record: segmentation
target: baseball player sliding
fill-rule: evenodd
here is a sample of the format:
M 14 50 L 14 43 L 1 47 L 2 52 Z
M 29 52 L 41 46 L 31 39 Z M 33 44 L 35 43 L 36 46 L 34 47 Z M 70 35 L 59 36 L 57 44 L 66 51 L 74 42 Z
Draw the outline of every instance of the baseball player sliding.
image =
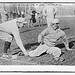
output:
M 61 41 L 63 42 L 67 50 L 72 50 L 74 49 L 70 49 L 68 44 L 68 40 L 67 40 L 65 32 L 60 29 L 59 26 L 59 20 L 58 19 L 54 19 L 51 23 L 51 28 L 52 26 L 53 30 L 49 27 L 48 27 L 39 34 L 38 38 L 38 42 L 41 43 L 36 49 L 29 52 L 29 56 L 34 57 L 39 56 L 43 53 L 45 52 L 53 55 L 55 60 L 60 60 L 61 50 L 60 48 L 56 47 L 55 47 L 58 42 Z

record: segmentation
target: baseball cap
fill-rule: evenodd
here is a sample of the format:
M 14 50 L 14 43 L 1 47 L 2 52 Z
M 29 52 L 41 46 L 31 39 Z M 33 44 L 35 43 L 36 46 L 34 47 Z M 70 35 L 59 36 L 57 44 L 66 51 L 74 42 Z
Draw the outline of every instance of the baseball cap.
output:
M 50 23 L 54 24 L 55 23 L 59 23 L 59 19 L 55 19 Z
M 19 18 L 16 20 L 19 22 L 24 22 L 25 18 L 21 18 L 23 17 Z

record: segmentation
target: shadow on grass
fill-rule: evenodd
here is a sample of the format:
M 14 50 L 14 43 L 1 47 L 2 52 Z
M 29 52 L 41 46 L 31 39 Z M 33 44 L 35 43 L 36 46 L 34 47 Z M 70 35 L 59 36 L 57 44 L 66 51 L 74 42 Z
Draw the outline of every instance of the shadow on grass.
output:
M 70 43 L 69 41 L 69 48 L 72 48 L 74 45 L 75 41 L 71 41 Z M 57 45 L 56 46 L 56 47 L 63 48 L 66 46 L 62 43 Z
M 26 49 L 30 49 L 32 47 L 41 45 L 37 42 L 34 43 L 29 43 L 24 46 Z
M 64 28 L 62 28 L 60 29 L 64 31 L 65 30 L 71 29 L 68 27 Z
M 28 29 L 30 30 L 26 30 L 19 33 L 21 33 L 28 32 L 36 29 Z

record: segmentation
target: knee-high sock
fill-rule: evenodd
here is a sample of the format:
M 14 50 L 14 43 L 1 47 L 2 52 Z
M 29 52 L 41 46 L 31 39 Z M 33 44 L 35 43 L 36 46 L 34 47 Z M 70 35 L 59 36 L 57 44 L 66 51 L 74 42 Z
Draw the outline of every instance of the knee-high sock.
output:
M 5 41 L 4 48 L 4 53 L 7 53 L 7 50 L 10 49 L 11 42 Z

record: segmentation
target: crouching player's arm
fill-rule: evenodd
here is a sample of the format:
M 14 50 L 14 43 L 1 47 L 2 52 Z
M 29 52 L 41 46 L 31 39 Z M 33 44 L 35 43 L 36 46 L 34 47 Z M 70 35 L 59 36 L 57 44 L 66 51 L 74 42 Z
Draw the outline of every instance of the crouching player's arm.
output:
M 22 42 L 20 36 L 19 32 L 13 32 L 13 34 L 17 44 L 23 52 L 25 55 L 29 55 L 28 54 L 25 48 L 24 47 Z
M 70 49 L 69 46 L 68 40 L 66 36 L 66 35 L 65 33 L 62 37 L 63 42 L 67 50 L 72 50 L 74 49 Z
M 47 15 L 47 10 L 46 9 L 48 8 L 45 7 L 42 12 L 43 13 L 43 17 L 46 17 Z

